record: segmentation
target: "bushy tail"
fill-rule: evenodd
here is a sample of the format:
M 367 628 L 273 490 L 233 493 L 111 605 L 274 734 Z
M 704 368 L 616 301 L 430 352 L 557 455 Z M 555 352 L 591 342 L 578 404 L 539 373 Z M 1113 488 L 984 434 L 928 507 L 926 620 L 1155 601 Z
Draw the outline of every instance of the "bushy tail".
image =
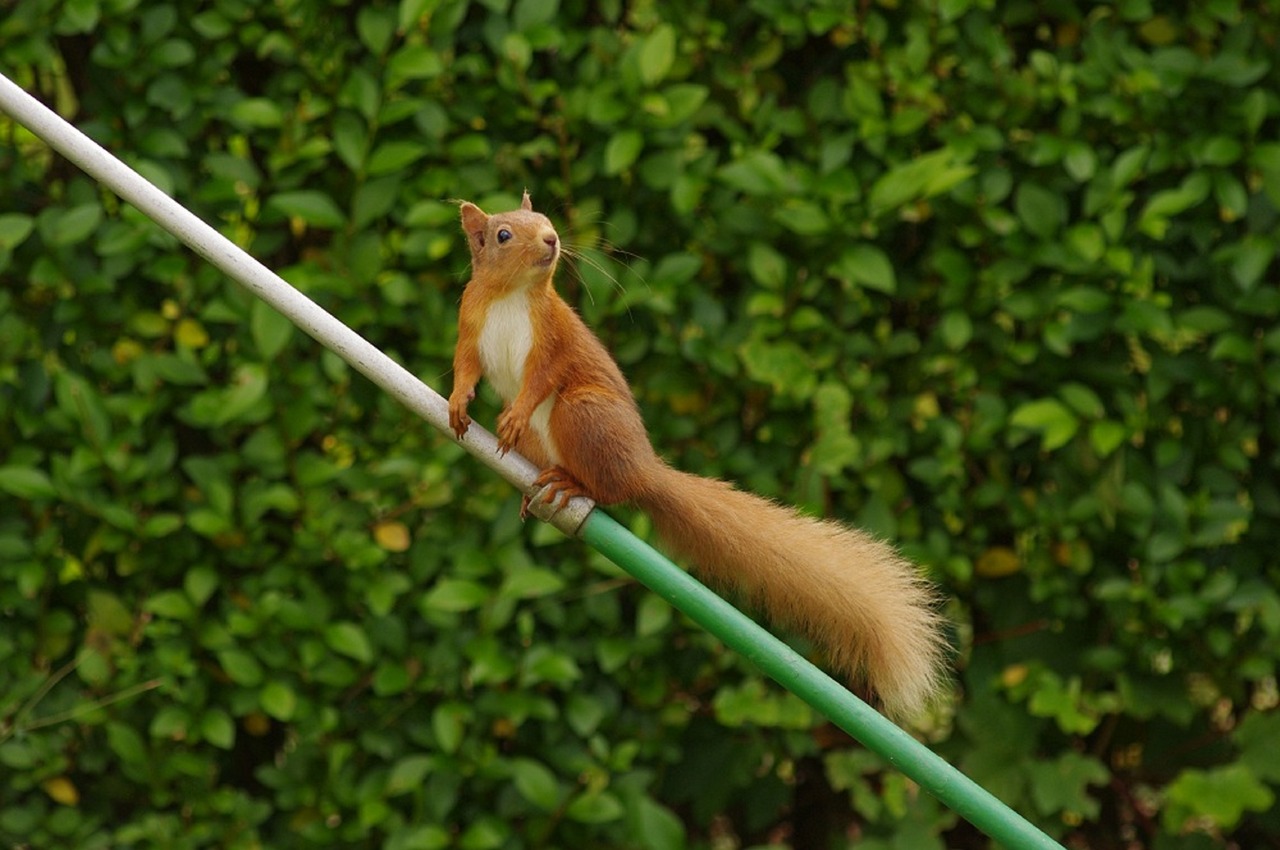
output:
M 799 631 L 822 648 L 832 665 L 856 683 L 869 687 L 889 715 L 908 717 L 922 710 L 941 685 L 945 643 L 935 595 L 914 565 L 899 556 L 891 546 L 856 529 L 804 516 L 794 510 L 737 489 L 725 482 L 692 475 L 664 466 L 655 471 L 647 493 L 635 501 L 652 517 L 659 535 L 676 556 L 688 559 L 698 574 L 710 584 L 740 593 L 780 625 Z

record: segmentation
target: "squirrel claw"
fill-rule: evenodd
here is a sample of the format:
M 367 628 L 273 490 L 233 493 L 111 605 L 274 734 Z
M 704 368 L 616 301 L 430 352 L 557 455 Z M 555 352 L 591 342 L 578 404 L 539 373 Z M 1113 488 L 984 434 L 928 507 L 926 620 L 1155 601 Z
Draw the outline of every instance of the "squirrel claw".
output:
M 498 423 L 498 449 L 500 454 L 504 456 L 516 446 L 522 437 L 524 429 L 524 423 L 520 422 L 507 410 L 500 415 Z
M 456 438 L 460 440 L 465 436 L 470 424 L 470 418 L 464 415 L 456 420 L 451 414 L 450 421 L 451 430 L 455 433 Z
M 450 398 L 448 415 L 450 427 L 458 439 L 463 439 L 472 421 L 467 413 L 467 407 L 470 400 L 474 398 L 474 390 L 466 395 L 456 394 Z
M 578 496 L 590 497 L 579 481 L 561 467 L 555 466 L 543 471 L 534 481 L 534 490 L 543 489 L 542 499 L 545 503 L 553 505 L 556 510 L 566 508 L 571 499 Z
M 528 492 L 522 497 L 520 517 L 523 522 L 532 512 L 530 506 L 536 497 L 544 503 L 552 506 L 553 514 L 567 507 L 572 498 L 577 496 L 590 497 L 578 481 L 561 467 L 552 467 L 545 470 L 535 479 Z

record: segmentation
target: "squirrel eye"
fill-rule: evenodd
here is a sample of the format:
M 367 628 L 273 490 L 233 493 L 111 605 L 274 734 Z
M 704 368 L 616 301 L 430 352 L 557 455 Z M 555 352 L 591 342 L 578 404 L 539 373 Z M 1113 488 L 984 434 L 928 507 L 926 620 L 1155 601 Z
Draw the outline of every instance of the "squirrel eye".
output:
M 512 238 L 512 232 L 508 229 L 504 228 L 497 231 L 497 239 L 500 244 L 506 242 Z

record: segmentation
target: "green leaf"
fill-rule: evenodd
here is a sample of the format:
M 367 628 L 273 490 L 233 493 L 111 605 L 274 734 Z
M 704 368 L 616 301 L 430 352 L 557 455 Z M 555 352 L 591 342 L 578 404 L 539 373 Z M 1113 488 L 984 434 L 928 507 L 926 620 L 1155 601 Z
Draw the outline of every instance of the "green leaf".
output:
M 267 372 L 261 364 L 247 363 L 237 369 L 229 386 L 212 388 L 197 394 L 185 408 L 183 412 L 187 419 L 194 424 L 204 426 L 220 426 L 247 417 L 266 396 L 268 387 Z
M 654 594 L 647 594 L 641 599 L 636 616 L 636 633 L 638 637 L 645 637 L 660 633 L 667 628 L 673 617 L 673 610 L 670 604 Z
M 656 116 L 656 120 L 664 127 L 674 126 L 691 119 L 707 99 L 710 93 L 707 86 L 694 83 L 677 83 L 666 88 L 663 92 L 667 107 L 665 115 Z
M 1028 711 L 1035 716 L 1052 718 L 1063 732 L 1070 734 L 1087 735 L 1096 728 L 1100 720 L 1099 712 L 1089 704 L 1089 698 L 1084 694 L 1078 677 L 1065 682 L 1055 674 L 1046 672 L 1041 674 L 1035 682 L 1028 704 Z
M 1128 429 L 1121 423 L 1109 420 L 1102 420 L 1091 424 L 1089 431 L 1090 443 L 1099 457 L 1106 457 L 1113 453 L 1129 436 Z
M 1276 247 L 1273 241 L 1257 235 L 1250 235 L 1233 247 L 1234 258 L 1231 263 L 1231 274 L 1237 285 L 1245 292 L 1252 291 L 1262 279 L 1275 256 Z
M 674 287 L 687 283 L 694 279 L 703 266 L 704 259 L 699 255 L 683 252 L 665 255 L 659 260 L 652 274 L 652 282 L 656 285 L 661 284 Z M 608 282 L 607 277 L 597 281 L 602 284 Z
M 201 720 L 200 729 L 204 739 L 214 746 L 227 751 L 234 745 L 236 733 L 235 726 L 230 716 L 222 709 L 214 708 L 205 712 Z
M 1202 164 L 1221 167 L 1230 165 L 1238 161 L 1242 156 L 1244 149 L 1242 144 L 1238 139 L 1222 135 L 1215 135 L 1206 140 L 1203 144 L 1199 145 L 1196 154 Z
M 116 594 L 103 590 L 95 589 L 88 592 L 86 603 L 86 617 L 91 627 L 116 637 L 122 637 L 132 633 L 136 625 L 133 615 Z
M 577 797 L 567 806 L 565 813 L 569 819 L 581 823 L 592 824 L 607 823 L 621 818 L 624 812 L 622 805 L 615 796 L 606 791 L 594 792 L 588 791 Z
M 768 689 L 760 679 L 751 679 L 739 685 L 722 687 L 717 690 L 713 705 L 717 720 L 730 727 L 757 726 L 803 729 L 811 726 L 814 714 L 805 703 L 792 693 Z
M 471 716 L 471 711 L 468 706 L 456 703 L 444 703 L 436 708 L 432 715 L 431 724 L 438 748 L 445 753 L 456 753 L 464 737 L 467 723 Z
M 432 11 L 440 4 L 441 0 L 400 0 L 398 15 L 398 30 L 402 33 L 419 26 L 425 26 L 429 22 Z
M 155 539 L 167 536 L 173 533 L 182 527 L 184 523 L 182 516 L 175 513 L 159 513 L 149 517 L 144 521 L 141 531 L 145 537 Z
M 1163 812 L 1163 819 L 1168 827 L 1175 830 L 1181 830 L 1188 819 L 1206 819 L 1219 828 L 1229 830 L 1239 822 L 1246 811 L 1260 812 L 1268 810 L 1275 801 L 1275 794 L 1242 762 L 1221 767 L 1204 770 L 1193 768 L 1184 769 L 1164 790 L 1171 805 Z
M 517 567 L 508 573 L 499 591 L 499 595 L 506 598 L 529 599 L 546 596 L 560 591 L 565 585 L 564 579 L 553 571 L 535 567 Z
M 1066 382 L 1057 390 L 1061 398 L 1077 413 L 1086 418 L 1099 418 L 1104 415 L 1105 409 L 1101 400 L 1095 391 L 1086 385 L 1076 382 Z
M 376 176 L 400 171 L 427 155 L 429 150 L 426 144 L 411 140 L 391 140 L 378 145 L 369 156 L 366 166 L 367 175 Z M 340 218 L 341 213 L 335 205 L 329 213 L 336 212 Z M 344 222 L 340 220 L 331 226 L 337 226 Z M 311 223 L 321 224 L 321 222 L 311 221 Z
M 365 631 L 358 624 L 351 622 L 339 622 L 328 625 L 324 632 L 324 639 L 329 648 L 338 653 L 363 664 L 370 664 L 374 657 L 373 647 Z
M 297 693 L 288 685 L 279 681 L 269 681 L 261 690 L 259 694 L 259 703 L 263 711 L 268 715 L 283 722 L 288 722 L 292 720 L 296 712 L 298 701 Z
M 829 271 L 838 279 L 852 282 L 885 294 L 894 294 L 897 287 L 896 275 L 892 264 L 886 253 L 878 247 L 869 243 L 856 243 L 844 250 Z
M 58 494 L 48 475 L 41 470 L 32 467 L 7 465 L 0 467 L 0 490 L 21 499 L 32 500 L 52 499 Z
M 762 286 L 771 289 L 779 289 L 783 287 L 787 276 L 787 268 L 786 261 L 782 254 L 772 247 L 760 242 L 752 242 L 747 253 L 747 267 L 754 280 Z
M 20 213 L 5 213 L 0 215 L 0 251 L 11 250 L 21 244 L 28 237 L 35 227 L 35 220 L 32 216 Z
M 1112 296 L 1102 289 L 1086 286 L 1076 286 L 1063 291 L 1058 297 L 1058 303 L 1062 306 L 1079 313 L 1097 313 L 1103 311 L 1112 304 Z
M 582 676 L 581 668 L 572 657 L 549 646 L 536 646 L 525 655 L 523 666 L 522 680 L 525 685 L 534 685 L 544 683 L 562 686 L 568 686 L 579 680 Z
M 1052 451 L 1068 443 L 1078 430 L 1079 420 L 1066 406 L 1056 399 L 1048 398 L 1025 403 L 1016 408 L 1009 419 L 1011 425 L 1040 432 L 1043 448 L 1047 451 Z
M 365 6 L 359 10 L 356 16 L 356 31 L 361 41 L 370 52 L 376 55 L 384 54 L 394 34 L 396 20 L 390 9 Z
M 1249 57 L 1240 52 L 1223 51 L 1217 54 L 1203 66 L 1202 75 L 1207 79 L 1235 87 L 1243 87 L 1251 85 L 1263 77 L 1273 64 L 1266 59 Z
M 675 60 L 676 36 L 674 27 L 665 23 L 658 26 L 644 38 L 639 49 L 638 60 L 641 79 L 645 85 L 651 86 L 665 79 Z
M 570 695 L 565 711 L 565 718 L 576 734 L 584 738 L 595 732 L 610 713 L 604 700 L 580 693 Z
M 486 586 L 468 580 L 444 578 L 437 582 L 422 598 L 421 605 L 426 610 L 456 612 L 471 610 L 486 603 L 493 593 Z
M 811 354 L 794 342 L 787 340 L 775 343 L 761 340 L 751 340 L 740 348 L 740 356 L 747 373 L 752 379 L 769 384 L 777 392 L 800 398 L 807 398 L 812 393 L 816 380 Z
M 277 193 L 271 196 L 267 203 L 268 207 L 317 227 L 334 228 L 342 227 L 346 222 L 346 216 L 329 195 L 319 190 L 297 190 Z
M 43 238 L 49 245 L 58 246 L 77 244 L 83 242 L 96 230 L 102 219 L 102 209 L 99 203 L 92 201 L 65 210 L 49 219 L 41 218 L 41 229 Z M 51 222 L 48 227 L 43 225 L 46 220 Z
M 128 765 L 145 768 L 151 763 L 152 759 L 144 740 L 134 727 L 118 722 L 110 722 L 105 725 L 108 744 L 111 749 L 122 762 Z
M 293 335 L 295 327 L 291 321 L 264 301 L 255 299 L 250 309 L 250 333 L 259 352 L 265 360 L 273 360 L 283 349 Z
M 559 8 L 559 0 L 516 0 L 512 16 L 514 24 L 517 30 L 524 31 L 553 22 L 556 18 Z
M 409 825 L 397 828 L 389 834 L 387 842 L 383 846 L 388 850 L 442 850 L 450 846 L 452 839 L 449 831 L 443 827 L 435 825 Z
M 369 140 L 365 123 L 360 117 L 350 111 L 343 111 L 338 113 L 333 122 L 332 139 L 335 153 L 352 172 L 361 172 L 367 152 Z
M 877 179 L 870 192 L 870 205 L 872 214 L 877 215 L 896 209 L 910 202 L 931 197 L 947 191 L 966 180 L 975 173 L 976 169 L 947 147 L 920 156 L 915 159 L 892 167 Z
M 1107 246 L 1105 233 L 1101 227 L 1090 222 L 1082 222 L 1069 228 L 1066 235 L 1067 244 L 1082 258 L 1087 262 L 1092 263 L 1098 262 L 1104 255 Z
M 1030 765 L 1030 790 L 1037 809 L 1043 815 L 1056 815 L 1060 813 L 1079 819 L 1091 820 L 1096 817 L 1100 807 L 1098 799 L 1089 791 L 1090 787 L 1105 786 L 1109 781 L 1111 775 L 1107 767 L 1096 759 L 1079 753 L 1069 751 L 1055 760 Z
M 399 190 L 404 175 L 392 174 L 388 176 L 368 181 L 357 189 L 352 201 L 352 226 L 358 229 L 364 228 L 388 215 L 395 207 L 399 199 Z M 368 233 L 369 243 L 376 249 L 381 250 L 381 244 L 376 233 Z
M 626 813 L 627 833 L 632 840 L 645 850 L 681 850 L 687 846 L 687 838 L 685 828 L 681 820 L 670 810 L 650 797 L 637 795 L 627 800 Z
M 799 199 L 789 199 L 774 210 L 774 218 L 790 231 L 804 236 L 820 236 L 831 230 L 831 221 L 821 206 L 811 201 Z
M 829 381 L 818 387 L 813 395 L 814 423 L 819 436 L 810 449 L 810 463 L 815 472 L 821 475 L 836 475 L 858 462 L 862 455 L 862 443 L 852 432 L 850 426 L 850 413 L 853 403 L 852 396 L 847 387 L 837 382 Z
M 1094 176 L 1097 166 L 1097 157 L 1092 147 L 1085 143 L 1078 143 L 1070 146 L 1063 161 L 1064 166 L 1069 175 L 1078 182 L 1084 182 L 1089 180 Z
M 1014 204 L 1016 213 L 1023 224 L 1031 233 L 1045 239 L 1052 237 L 1062 226 L 1067 214 L 1066 206 L 1062 196 L 1058 193 L 1033 183 L 1028 182 L 1020 185 L 1016 191 Z
M 1123 152 L 1116 157 L 1111 167 L 1111 181 L 1118 188 L 1122 188 L 1137 179 L 1141 174 L 1150 154 L 1150 148 L 1145 145 L 1140 145 Z
M 218 587 L 219 581 L 217 572 L 211 567 L 202 565 L 193 567 L 186 572 L 183 581 L 184 590 L 195 606 L 203 606 Z
M 237 102 L 230 107 L 228 115 L 232 122 L 243 127 L 253 129 L 267 129 L 281 127 L 284 122 L 284 112 L 273 100 L 263 97 L 246 98 Z
M 162 618 L 181 620 L 191 619 L 195 616 L 196 610 L 186 595 L 176 590 L 168 590 L 156 594 L 148 599 L 144 605 L 144 609 Z
M 103 445 L 110 441 L 112 434 L 112 424 L 101 394 L 97 388 L 82 376 L 65 370 L 57 375 L 54 384 L 55 395 L 59 409 L 73 421 L 79 423 L 87 440 L 92 444 Z
M 492 816 L 482 816 L 468 827 L 457 840 L 457 847 L 461 850 L 498 850 L 512 844 L 514 840 L 511 834 L 512 830 L 506 823 Z
M 604 155 L 604 170 L 606 174 L 618 174 L 627 170 L 634 164 L 644 146 L 644 136 L 636 130 L 624 130 L 612 136 L 605 148 Z
M 434 79 L 445 71 L 445 62 L 437 51 L 426 45 L 406 45 L 395 51 L 387 62 L 386 79 L 388 88 L 393 89 L 399 88 L 403 83 L 412 80 Z
M 231 680 L 238 684 L 250 687 L 255 687 L 262 683 L 263 677 L 262 667 L 254 656 L 245 651 L 235 648 L 222 650 L 217 653 L 219 665 Z
M 503 37 L 501 47 L 501 54 L 509 64 L 523 72 L 531 66 L 533 58 L 533 47 L 528 38 L 519 32 L 509 32 Z
M 1254 711 L 1248 713 L 1232 734 L 1241 754 L 1240 763 L 1247 766 L 1259 779 L 1272 784 L 1280 783 L 1280 760 L 1275 759 L 1275 742 L 1280 739 L 1280 713 L 1273 710 L 1268 712 Z
M 434 766 L 434 760 L 431 756 L 423 754 L 414 754 L 402 757 L 396 761 L 389 772 L 384 791 L 385 796 L 395 796 L 419 789 Z
M 771 152 L 759 150 L 749 152 L 739 159 L 729 163 L 720 169 L 719 174 L 720 179 L 731 187 L 750 195 L 773 196 L 785 190 L 792 183 L 786 167 L 781 159 Z
M 1140 231 L 1156 239 L 1163 239 L 1166 234 L 1170 218 L 1179 214 L 1201 203 L 1210 193 L 1213 184 L 1205 172 L 1197 172 L 1190 175 L 1178 188 L 1163 190 L 1154 194 L 1143 209 L 1139 217 L 1138 226 Z
M 515 787 L 522 797 L 543 811 L 552 812 L 559 806 L 563 793 L 561 786 L 553 773 L 542 764 L 531 759 L 523 758 L 513 760 L 509 765 Z
M 963 350 L 969 343 L 973 334 L 973 324 L 968 314 L 959 310 L 952 310 L 944 314 L 939 325 L 939 334 L 947 348 L 953 351 Z

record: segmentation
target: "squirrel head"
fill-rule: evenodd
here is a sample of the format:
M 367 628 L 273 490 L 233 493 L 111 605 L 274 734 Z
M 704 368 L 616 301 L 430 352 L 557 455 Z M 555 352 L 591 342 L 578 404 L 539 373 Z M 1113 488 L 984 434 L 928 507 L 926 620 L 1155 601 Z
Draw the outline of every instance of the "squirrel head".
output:
M 533 211 L 529 194 L 526 190 L 519 210 L 489 215 L 471 202 L 461 203 L 462 227 L 468 238 L 474 273 L 495 276 L 509 286 L 528 285 L 551 278 L 561 253 L 558 234 L 547 217 Z

